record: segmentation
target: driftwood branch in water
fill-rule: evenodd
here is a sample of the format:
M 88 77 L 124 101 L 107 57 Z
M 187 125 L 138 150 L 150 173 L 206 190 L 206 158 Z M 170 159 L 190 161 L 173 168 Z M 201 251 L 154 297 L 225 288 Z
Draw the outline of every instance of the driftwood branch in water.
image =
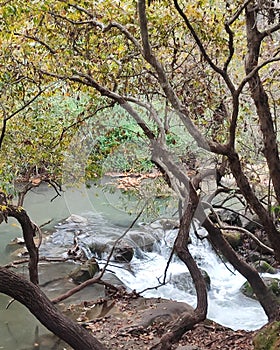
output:
M 15 299 L 27 307 L 30 311 L 43 325 L 60 338 L 70 345 L 73 349 L 80 350 L 106 350 L 106 348 L 94 337 L 82 327 L 66 317 L 56 308 L 38 286 L 21 277 L 5 268 L 0 267 L 0 292 L 5 294 Z
M 101 280 L 101 278 L 102 276 L 100 272 L 98 275 L 90 279 L 89 279 L 73 288 L 65 293 L 51 300 L 53 304 L 55 304 L 61 302 L 61 301 L 66 299 L 83 289 L 88 286 L 95 283 L 104 285 L 118 292 L 119 288 L 111 284 Z

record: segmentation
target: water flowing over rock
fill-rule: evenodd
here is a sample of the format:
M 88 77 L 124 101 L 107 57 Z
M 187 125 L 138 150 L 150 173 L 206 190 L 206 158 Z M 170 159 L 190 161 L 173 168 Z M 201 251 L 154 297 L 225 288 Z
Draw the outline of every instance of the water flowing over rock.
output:
M 171 278 L 170 282 L 174 284 L 175 287 L 179 289 L 187 292 L 191 294 L 196 295 L 196 293 L 193 281 L 191 276 L 189 272 L 184 272 L 176 275 L 172 275 Z M 200 270 L 203 276 L 208 290 L 210 290 L 211 286 L 211 280 L 209 276 L 205 270 Z
M 188 291 L 188 284 L 181 283 L 181 289 L 172 282 L 173 275 L 185 276 L 187 269 L 175 254 L 172 258 L 166 276 L 167 284 L 151 291 L 150 287 L 156 287 L 163 281 L 166 265 L 171 253 L 173 244 L 178 232 L 178 220 L 160 219 L 149 224 L 137 223 L 122 239 L 117 242 L 113 260 L 109 263 L 108 270 L 111 274 L 112 279 L 110 283 L 115 284 L 114 278 L 118 280 L 118 285 L 123 285 L 129 290 L 144 291 L 142 295 L 146 297 L 153 297 L 172 298 L 176 300 L 186 302 L 193 306 L 196 306 L 196 295 L 192 286 Z M 236 329 L 240 328 L 240 319 L 242 319 L 242 328 L 247 329 L 255 329 L 266 323 L 266 316 L 257 302 L 243 296 L 239 290 L 245 279 L 237 273 L 233 268 L 213 251 L 206 238 L 206 232 L 197 225 L 198 237 L 191 231 L 191 240 L 189 248 L 200 268 L 206 271 L 211 281 L 211 287 L 209 291 L 209 297 L 210 303 L 208 317 L 226 326 Z M 113 223 L 102 214 L 90 212 L 80 215 L 87 220 L 75 220 L 64 221 L 55 226 L 55 231 L 45 239 L 40 249 L 42 256 L 69 258 L 67 251 L 75 246 L 74 238 L 80 249 L 84 251 L 86 260 L 95 257 L 101 269 L 113 246 L 119 238 L 126 231 L 128 226 Z M 128 255 L 121 255 L 126 252 L 118 249 L 127 247 Z M 65 278 L 69 277 L 69 271 L 64 274 Z M 55 288 L 54 282 L 48 287 Z M 56 295 L 52 291 L 54 298 L 58 293 L 56 288 Z M 75 266 L 72 261 L 71 271 Z M 178 281 L 180 285 L 180 276 Z

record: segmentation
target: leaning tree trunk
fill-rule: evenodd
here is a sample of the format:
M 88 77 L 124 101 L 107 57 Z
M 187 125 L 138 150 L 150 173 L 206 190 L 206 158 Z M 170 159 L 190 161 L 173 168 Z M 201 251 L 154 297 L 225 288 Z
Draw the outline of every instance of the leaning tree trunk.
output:
M 74 350 L 107 350 L 100 342 L 81 326 L 63 315 L 51 302 L 45 295 L 39 287 L 5 268 L 0 267 L 0 292 L 10 296 L 26 306 L 37 319 L 47 328 L 52 332 L 71 346 Z
M 2 212 L 6 217 L 10 216 L 15 218 L 20 224 L 22 228 L 23 236 L 27 250 L 29 254 L 29 265 L 28 263 L 29 275 L 30 281 L 35 284 L 39 284 L 38 273 L 38 262 L 39 258 L 38 249 L 35 244 L 33 239 L 36 233 L 36 226 L 32 222 L 24 209 L 20 207 L 11 205 L 7 205 Z
M 280 161 L 277 141 L 277 137 L 270 109 L 269 100 L 258 72 L 257 71 L 249 81 L 248 80 L 252 98 L 254 101 L 256 108 L 264 143 L 263 151 L 269 170 L 269 172 L 273 185 L 278 203 L 280 204 L 280 183 L 279 179 L 280 169 Z M 258 64 L 262 40 L 269 34 L 267 33 L 259 33 L 257 26 L 257 7 L 253 4 L 247 6 L 246 11 L 247 48 L 248 49 L 245 62 L 245 69 L 247 74 L 250 74 Z
M 192 220 L 198 204 L 198 197 L 195 190 L 191 184 L 190 186 L 188 202 L 182 217 L 180 220 L 180 228 L 175 243 L 175 251 L 180 259 L 185 263 L 189 270 L 196 289 L 197 297 L 197 305 L 194 311 L 181 315 L 179 319 L 174 321 L 168 328 L 168 332 L 161 338 L 160 343 L 155 345 L 150 349 L 167 350 L 171 349 L 172 344 L 178 341 L 186 331 L 192 329 L 194 325 L 206 319 L 208 305 L 207 300 L 207 290 L 205 281 L 195 261 L 189 251 L 188 246 L 188 242 L 190 226 Z
M 264 88 L 258 72 L 255 72 L 252 78 L 248 81 L 252 98 L 254 101 L 256 108 L 264 143 L 263 151 L 269 170 L 269 174 L 272 181 L 278 203 L 280 203 L 280 183 L 279 179 L 280 169 L 280 161 L 277 141 L 277 137 L 272 117 L 267 93 Z M 262 41 L 266 35 L 259 32 L 257 26 L 257 12 L 253 5 L 248 5 L 246 9 L 247 46 L 248 50 L 245 62 L 245 69 L 247 74 L 250 74 L 258 64 L 260 54 L 260 50 Z M 276 228 L 271 217 L 268 212 L 260 207 L 260 205 L 254 205 L 249 201 L 248 201 L 260 219 L 275 252 L 276 259 L 280 262 L 280 234 Z M 235 169 L 236 159 L 235 159 L 231 167 L 232 171 L 239 174 L 239 170 Z
M 221 252 L 237 271 L 245 277 L 250 284 L 258 300 L 262 306 L 267 316 L 269 321 L 280 320 L 280 304 L 275 296 L 266 286 L 256 270 L 239 257 L 226 240 L 222 234 L 220 229 L 212 224 L 212 222 L 207 218 L 203 221 L 202 225 L 207 231 L 209 234 L 209 239 L 215 248 Z
M 276 227 L 272 218 L 267 210 L 260 202 L 253 191 L 242 169 L 239 157 L 237 153 L 233 151 L 229 151 L 227 155 L 231 171 L 242 194 L 254 211 L 258 216 L 263 227 L 268 237 L 274 251 L 275 257 L 279 263 L 280 261 L 280 234 Z

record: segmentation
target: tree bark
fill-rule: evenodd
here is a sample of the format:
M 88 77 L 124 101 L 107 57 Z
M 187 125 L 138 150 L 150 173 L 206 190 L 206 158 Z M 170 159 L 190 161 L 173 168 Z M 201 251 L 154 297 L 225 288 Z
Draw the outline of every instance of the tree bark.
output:
M 279 179 L 280 169 L 280 161 L 277 141 L 277 137 L 270 109 L 268 96 L 264 88 L 258 72 L 256 72 L 252 78 L 248 81 L 252 98 L 256 107 L 264 144 L 263 151 L 269 170 L 269 172 L 273 185 L 278 203 L 280 204 L 280 183 Z M 245 69 L 247 74 L 251 73 L 258 64 L 260 53 L 261 44 L 265 35 L 258 31 L 257 22 L 257 13 L 256 6 L 253 4 L 247 6 L 246 11 L 247 48 L 248 49 L 245 64 Z
M 232 173 L 241 192 L 247 201 L 259 218 L 261 223 L 262 224 L 271 244 L 274 251 L 275 257 L 279 263 L 280 261 L 280 234 L 275 225 L 273 220 L 268 211 L 260 202 L 253 191 L 251 187 L 247 178 L 242 170 L 238 154 L 233 151 L 229 151 L 227 156 Z
M 32 222 L 24 209 L 16 206 L 8 205 L 3 213 L 7 216 L 13 217 L 18 220 L 22 228 L 23 236 L 29 255 L 29 265 L 28 263 L 29 275 L 30 281 L 35 284 L 39 284 L 38 271 L 38 262 L 39 258 L 38 249 L 35 244 L 33 239 L 35 235 L 36 229 L 35 225 Z
M 3 267 L 0 267 L 0 292 L 10 296 L 26 306 L 37 319 L 47 328 L 60 338 L 70 345 L 74 350 L 106 350 L 106 348 L 94 337 L 87 331 L 85 329 L 66 317 L 54 306 L 37 285 L 32 283 Z
M 191 222 L 198 205 L 199 199 L 194 188 L 190 184 L 189 199 L 188 197 L 186 208 L 180 221 L 180 228 L 175 243 L 175 251 L 180 259 L 184 262 L 188 269 L 195 285 L 197 296 L 197 305 L 195 309 L 192 313 L 188 313 L 181 315 L 179 319 L 174 322 L 168 327 L 168 331 L 161 339 L 159 344 L 151 349 L 166 350 L 171 349 L 172 344 L 178 341 L 186 331 L 192 329 L 194 325 L 206 319 L 208 306 L 207 297 L 207 290 L 205 281 L 195 261 L 189 251 L 188 246 L 188 241 Z

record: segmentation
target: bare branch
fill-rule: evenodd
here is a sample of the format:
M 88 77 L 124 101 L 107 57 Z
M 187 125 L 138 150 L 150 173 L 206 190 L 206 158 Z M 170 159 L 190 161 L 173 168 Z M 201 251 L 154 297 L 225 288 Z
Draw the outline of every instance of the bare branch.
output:
M 114 101 L 108 104 L 109 105 L 102 106 L 98 108 L 92 113 L 90 113 L 90 114 L 66 127 L 64 127 L 58 140 L 53 146 L 54 147 L 56 147 L 62 140 L 67 132 L 67 131 L 80 125 L 87 120 L 91 118 L 98 113 L 103 110 L 107 108 L 111 108 L 113 107 L 115 102 Z M 82 111 L 81 115 L 83 113 Z
M 56 51 L 50 47 L 47 43 L 38 38 L 34 36 L 22 33 L 16 33 L 18 32 L 14 33 L 14 35 L 24 37 L 24 38 L 33 40 L 38 43 L 45 47 L 46 48 L 50 51 L 50 53 L 55 55 L 56 53 Z
M 2 129 L 0 137 L 0 150 L 5 136 L 7 125 L 7 121 L 8 121 L 16 115 L 21 112 L 25 109 L 31 104 L 45 91 L 50 87 L 46 87 L 46 88 L 42 90 L 40 89 L 38 93 L 32 98 L 28 101 L 22 106 L 14 112 L 7 116 L 3 118 Z
M 222 221 L 221 221 L 219 217 L 213 209 L 212 207 L 212 212 L 215 216 L 219 225 L 219 228 L 222 230 L 229 230 L 241 232 L 244 236 L 244 234 L 248 236 L 252 239 L 262 248 L 267 252 L 273 254 L 274 254 L 274 250 L 263 243 L 252 233 L 246 229 L 242 227 L 228 225 L 224 225 Z
M 234 15 L 225 22 L 225 29 L 229 36 L 229 41 L 228 45 L 229 49 L 229 55 L 224 65 L 223 70 L 226 72 L 230 62 L 233 56 L 234 52 L 234 47 L 233 42 L 234 34 L 230 27 L 239 17 L 243 11 L 246 7 L 252 0 L 246 0 L 243 5 L 239 7 L 239 8 Z
M 247 82 L 255 76 L 258 72 L 261 69 L 267 65 L 274 62 L 280 61 L 280 57 L 276 57 L 266 60 L 259 65 L 257 66 L 253 69 L 250 72 L 242 81 L 239 86 L 237 90 L 237 94 L 240 94 L 242 91 Z
M 89 279 L 75 287 L 57 297 L 52 299 L 51 302 L 54 304 L 56 304 L 68 298 L 88 286 L 96 283 L 106 285 L 106 282 L 102 281 L 101 278 L 101 273 L 100 273 L 93 277 L 94 278 Z M 113 288 L 117 291 L 119 290 L 119 288 L 111 285 L 109 286 Z
M 72 24 L 73 25 L 89 25 L 97 27 L 101 29 L 104 33 L 112 29 L 112 28 L 116 28 L 128 38 L 135 46 L 141 53 L 142 49 L 140 44 L 137 40 L 124 26 L 117 22 L 113 21 L 111 22 L 107 25 L 105 25 L 101 22 L 96 20 L 93 15 L 81 7 L 77 5 L 70 5 L 73 7 L 87 14 L 92 19 L 80 21 L 76 21 L 72 20 L 67 17 L 51 12 L 49 13 L 53 16 L 64 20 Z M 32 38 L 35 40 L 39 42 L 43 45 L 47 47 L 47 43 L 41 42 L 35 38 Z
M 266 30 L 262 32 L 261 33 L 260 35 L 262 39 L 266 37 L 271 35 L 273 33 L 279 30 L 280 30 L 280 23 L 278 23 L 278 24 L 269 29 Z
M 148 32 L 146 12 L 146 0 L 139 0 L 138 5 L 139 17 L 141 33 L 143 48 L 143 55 L 147 62 L 150 63 L 157 73 L 158 80 L 167 98 L 186 127 L 188 131 L 193 137 L 199 146 L 207 150 L 211 149 L 215 153 L 226 154 L 226 148 L 219 144 L 215 142 L 206 140 L 197 127 L 193 123 L 191 119 L 188 111 L 185 105 L 182 105 L 178 97 L 175 93 L 165 72 L 163 65 L 157 59 L 153 53 L 149 41 L 149 37 Z
M 154 134 L 143 119 L 135 109 L 133 109 L 127 101 L 130 99 L 132 102 L 132 99 L 120 95 L 116 93 L 111 91 L 103 86 L 93 79 L 91 75 L 80 72 L 76 72 L 76 75 L 70 76 L 65 76 L 45 71 L 41 71 L 43 74 L 54 77 L 58 79 L 71 81 L 81 83 L 88 86 L 95 88 L 103 96 L 105 96 L 116 102 L 132 116 L 137 123 L 142 129 L 147 137 L 151 140 L 155 138 Z
M 227 25 L 231 25 L 236 21 L 243 11 L 253 0 L 246 0 L 239 8 L 233 16 L 227 21 Z
M 205 60 L 206 60 L 212 69 L 217 73 L 222 76 L 229 89 L 230 89 L 231 93 L 234 93 L 235 89 L 235 88 L 231 80 L 227 74 L 226 71 L 218 67 L 213 61 L 208 54 L 202 42 L 198 36 L 192 25 L 188 19 L 185 13 L 181 8 L 179 5 L 177 0 L 174 0 L 174 4 L 176 9 L 184 21 L 187 27 L 190 31 Z
M 234 46 L 233 42 L 234 34 L 230 27 L 229 23 L 227 21 L 225 24 L 225 29 L 229 36 L 228 49 L 229 47 L 229 54 L 227 59 L 224 64 L 223 71 L 226 72 L 230 63 L 231 60 L 234 54 Z
M 137 215 L 130 225 L 124 232 L 114 243 L 114 244 L 109 254 L 106 262 L 100 274 L 100 277 L 101 279 L 104 274 L 108 265 L 109 265 L 110 260 L 117 245 L 126 235 L 134 226 L 142 214 L 147 205 L 147 202 L 146 202 L 143 207 Z
M 102 278 L 109 264 L 114 251 L 119 241 L 125 237 L 125 236 L 131 229 L 135 224 L 143 212 L 146 207 L 147 203 L 145 203 L 145 204 L 134 220 L 132 222 L 130 225 L 119 238 L 115 241 L 113 246 L 106 260 L 106 262 L 102 269 L 97 275 L 86 281 L 75 287 L 63 294 L 57 297 L 52 300 L 53 303 L 57 303 L 61 301 L 66 299 L 76 293 L 89 285 L 96 283 L 105 285 L 110 287 L 117 291 L 120 289 L 106 282 L 102 281 Z

